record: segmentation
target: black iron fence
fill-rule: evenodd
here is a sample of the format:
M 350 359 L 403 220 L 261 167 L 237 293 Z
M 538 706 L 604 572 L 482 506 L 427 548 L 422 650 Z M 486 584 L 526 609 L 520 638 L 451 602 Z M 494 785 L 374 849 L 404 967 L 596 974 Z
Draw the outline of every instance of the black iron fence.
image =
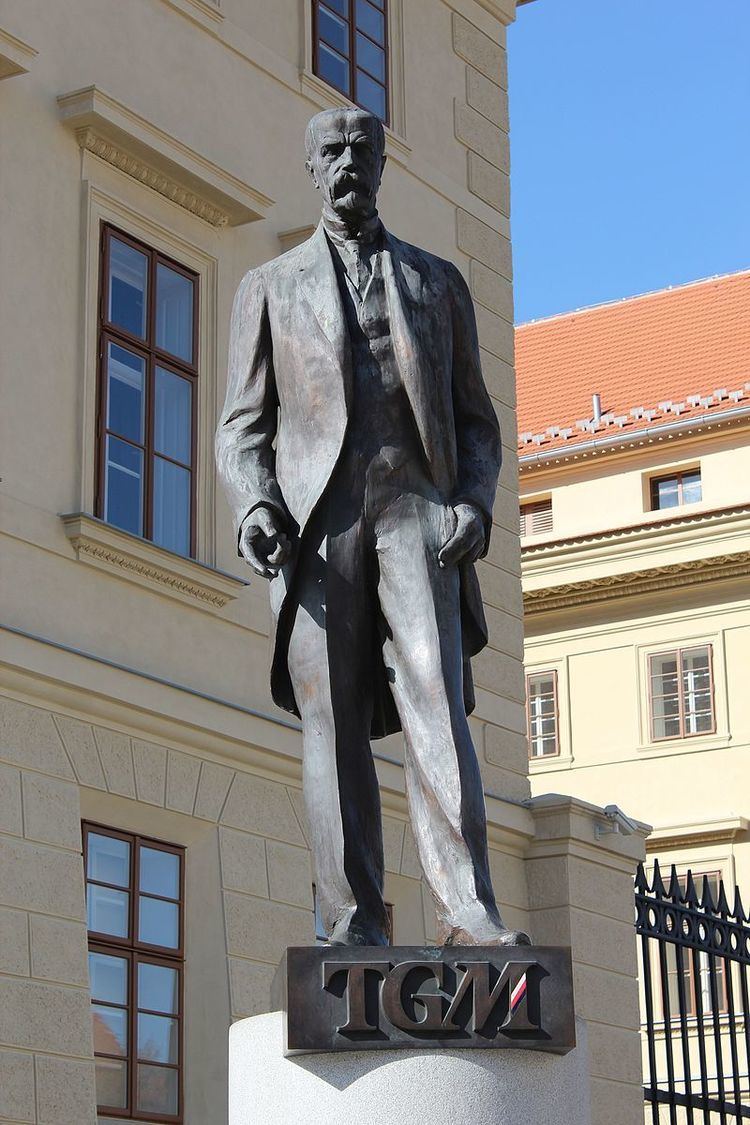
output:
M 643 1017 L 646 1031 L 645 1101 L 647 1122 L 653 1125 L 711 1125 L 750 1121 L 750 1002 L 748 976 L 750 961 L 750 921 L 735 887 L 731 907 L 719 875 L 703 875 L 697 882 L 690 871 L 681 876 L 673 866 L 666 886 L 657 862 L 650 883 L 641 865 L 635 885 L 636 923 L 640 949 Z

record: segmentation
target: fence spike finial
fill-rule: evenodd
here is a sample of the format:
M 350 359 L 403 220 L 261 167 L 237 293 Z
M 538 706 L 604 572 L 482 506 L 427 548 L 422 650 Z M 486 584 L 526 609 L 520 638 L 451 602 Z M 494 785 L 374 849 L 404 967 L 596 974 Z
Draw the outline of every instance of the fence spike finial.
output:
M 718 900 L 715 908 L 722 917 L 727 918 L 730 914 L 730 909 L 726 895 L 723 879 L 721 879 L 719 883 L 719 891 Z
M 643 863 L 639 862 L 638 864 L 635 881 L 635 891 L 642 894 L 649 892 L 649 886 Z
M 692 871 L 688 869 L 686 880 L 686 886 L 683 901 L 687 906 L 696 907 L 699 905 L 699 897 L 693 876 Z
M 661 875 L 660 865 L 658 859 L 655 859 L 654 864 L 652 887 L 652 892 L 659 897 L 662 898 L 666 897 L 667 892 Z
M 735 885 L 735 892 L 733 912 L 734 917 L 737 922 L 742 923 L 748 920 L 743 905 L 739 887 Z
M 682 889 L 675 865 L 672 863 L 668 894 L 673 903 L 678 904 L 682 903 Z
M 711 889 L 708 875 L 704 875 L 703 882 L 701 904 L 702 909 L 710 913 L 716 913 L 716 906 Z

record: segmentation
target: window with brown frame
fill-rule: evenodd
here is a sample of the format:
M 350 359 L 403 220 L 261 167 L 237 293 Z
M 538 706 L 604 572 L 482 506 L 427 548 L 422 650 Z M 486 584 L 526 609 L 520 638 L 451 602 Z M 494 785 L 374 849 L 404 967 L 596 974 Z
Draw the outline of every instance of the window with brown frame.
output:
M 559 755 L 557 684 L 556 670 L 529 674 L 526 679 L 527 713 L 527 723 L 530 759 Z
M 552 499 L 546 499 L 535 502 L 520 505 L 520 536 L 549 532 L 553 530 Z
M 198 331 L 198 275 L 121 231 L 104 223 L 102 228 L 99 321 L 99 371 L 96 515 L 110 524 L 178 554 L 192 556 L 195 552 L 195 482 Z
M 682 954 L 682 973 L 685 983 L 684 998 L 686 1016 L 695 1017 L 698 1013 L 698 999 L 700 999 L 700 1009 L 705 1015 L 713 1012 L 709 970 L 709 954 L 698 951 L 696 958 L 690 949 L 684 948 Z M 680 1019 L 678 982 L 679 972 L 675 944 L 666 944 L 669 1006 L 672 1021 Z M 725 959 L 718 955 L 715 959 L 715 971 L 719 1013 L 727 1013 Z M 708 880 L 714 902 L 718 902 L 721 871 L 693 872 L 693 879 L 700 895 L 702 893 L 704 877 Z M 687 872 L 677 875 L 683 894 L 687 885 Z
M 180 1122 L 182 1118 L 184 912 L 184 848 L 90 823 L 83 823 L 83 833 L 91 995 L 98 1111 L 109 1116 L 156 1122 Z
M 375 114 L 386 124 L 389 119 L 388 71 L 387 0 L 313 0 L 312 10 L 313 24 L 313 68 L 316 75 L 341 92 L 352 101 Z
M 697 468 L 664 476 L 651 478 L 650 487 L 651 510 L 662 510 L 700 501 L 702 497 L 701 468 Z
M 715 732 L 714 698 L 712 664 L 712 645 L 704 645 L 653 654 L 649 656 L 649 686 L 651 733 L 652 741 L 693 737 Z

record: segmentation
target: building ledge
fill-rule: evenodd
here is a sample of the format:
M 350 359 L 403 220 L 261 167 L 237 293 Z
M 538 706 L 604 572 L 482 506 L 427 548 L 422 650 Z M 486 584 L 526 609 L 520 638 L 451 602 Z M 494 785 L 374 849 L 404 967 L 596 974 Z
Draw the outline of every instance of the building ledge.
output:
M 217 227 L 241 225 L 265 217 L 273 202 L 269 197 L 218 166 L 93 85 L 61 96 L 57 99 L 63 124 L 74 132 L 80 146 L 174 202 L 213 226 Z
M 38 53 L 35 49 L 5 30 L 0 29 L 0 80 L 22 74 L 27 73 L 31 64 Z
M 524 612 L 527 617 L 532 614 L 562 609 L 616 599 L 674 590 L 675 588 L 741 577 L 750 576 L 750 551 L 740 551 L 706 558 L 694 558 L 646 569 L 620 572 L 580 581 L 548 586 L 524 591 Z
M 663 850 L 717 842 L 734 841 L 738 836 L 747 832 L 750 827 L 750 822 L 744 817 L 737 815 L 716 820 L 696 821 L 684 824 L 672 825 L 654 828 L 647 842 L 647 851 L 658 852 Z
M 73 547 L 78 560 L 156 592 L 205 609 L 220 609 L 238 596 L 248 583 L 241 579 L 187 558 L 177 555 L 154 544 L 113 527 L 85 513 L 70 513 L 61 516 L 65 531 Z

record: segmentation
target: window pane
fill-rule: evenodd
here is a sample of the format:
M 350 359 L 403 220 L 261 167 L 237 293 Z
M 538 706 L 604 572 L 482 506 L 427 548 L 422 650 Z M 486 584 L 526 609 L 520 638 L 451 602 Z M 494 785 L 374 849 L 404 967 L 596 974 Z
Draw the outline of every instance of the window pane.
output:
M 682 481 L 683 489 L 683 503 L 699 502 L 702 498 L 701 474 L 699 470 L 694 472 L 684 474 Z
M 143 505 L 142 490 L 143 468 L 143 451 L 109 435 L 106 439 L 105 462 L 105 487 L 104 520 L 116 527 L 136 535 L 143 535 Z
M 382 82 L 385 82 L 385 56 L 384 51 L 362 35 L 357 32 L 356 41 L 356 59 L 358 66 L 364 67 L 369 73 Z
M 128 963 L 125 958 L 89 951 L 89 969 L 91 989 L 91 995 L 93 999 L 123 1005 L 127 1004 L 128 974 Z
M 168 898 L 178 899 L 180 887 L 180 858 L 177 854 L 142 846 L 139 855 L 140 885 L 139 889 L 144 892 L 155 894 Z
M 191 478 L 189 471 L 157 456 L 154 461 L 153 538 L 154 543 L 178 554 L 186 555 L 190 553 Z
M 334 10 L 341 15 L 348 18 L 349 12 L 349 0 L 324 0 L 327 7 Z
M 356 98 L 357 102 L 374 113 L 384 121 L 386 113 L 385 89 L 363 72 L 357 70 L 357 89 Z
M 319 9 L 319 32 L 322 39 L 323 39 L 342 54 L 348 56 L 349 50 L 349 27 L 347 23 L 321 5 Z
M 167 1017 L 138 1013 L 138 1058 L 155 1062 L 178 1063 L 178 1021 Z
M 87 877 L 102 882 L 113 884 L 120 887 L 128 887 L 130 880 L 130 845 L 127 841 L 90 832 L 87 839 Z
M 106 1007 L 98 1004 L 92 1004 L 94 1052 L 98 1053 L 127 1056 L 127 1013 L 126 1009 Z
M 108 343 L 108 354 L 107 417 L 106 422 L 107 428 L 135 442 L 144 443 L 144 403 L 145 361 L 139 356 L 113 343 Z
M 157 266 L 156 303 L 156 343 L 158 347 L 189 362 L 193 362 L 193 283 L 190 279 L 159 262 Z
M 177 904 L 141 896 L 139 900 L 139 940 L 148 944 L 161 946 L 167 948 L 179 948 L 179 927 L 178 908 Z
M 677 478 L 669 478 L 652 482 L 653 507 L 659 510 L 678 506 L 679 502 L 678 487 L 678 483 Z
M 356 0 L 356 24 L 357 28 L 379 43 L 384 45 L 385 37 L 385 27 L 383 14 L 369 3 L 368 0 Z
M 96 1091 L 97 1105 L 115 1108 L 127 1108 L 127 1063 L 106 1059 L 96 1059 Z
M 141 962 L 138 966 L 138 1007 L 176 1015 L 178 1009 L 178 994 L 179 976 L 176 970 L 164 966 Z
M 185 464 L 191 463 L 192 414 L 191 410 L 192 392 L 190 381 L 158 366 L 156 372 L 155 390 L 154 443 L 156 451 Z
M 137 1104 L 140 1111 L 163 1115 L 176 1115 L 178 1111 L 178 1072 L 174 1069 L 144 1065 L 139 1065 L 137 1079 Z
M 129 893 L 89 884 L 87 888 L 87 907 L 88 929 L 94 932 L 120 937 L 128 937 L 128 923 Z
M 110 275 L 108 321 L 141 338 L 146 337 L 146 326 L 148 259 L 146 255 L 127 244 L 115 238 L 110 238 L 109 269 Z
M 350 94 L 349 73 L 349 66 L 347 61 L 320 41 L 318 58 L 319 72 L 320 77 L 346 94 Z

